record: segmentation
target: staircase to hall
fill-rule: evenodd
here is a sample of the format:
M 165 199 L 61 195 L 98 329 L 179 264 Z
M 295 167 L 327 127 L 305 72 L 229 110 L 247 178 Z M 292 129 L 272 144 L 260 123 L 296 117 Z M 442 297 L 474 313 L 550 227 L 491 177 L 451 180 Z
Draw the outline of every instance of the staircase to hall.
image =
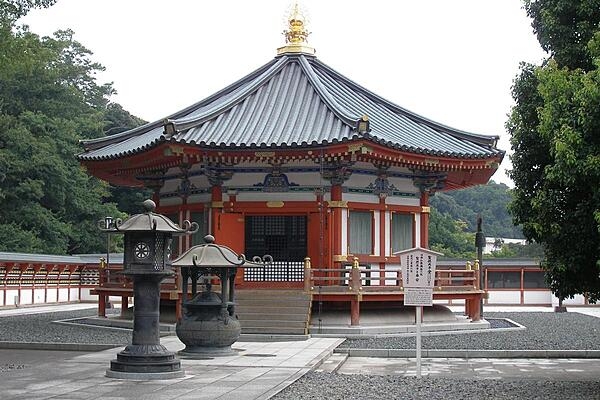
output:
M 284 289 L 237 289 L 236 294 L 236 312 L 242 327 L 242 334 L 277 335 L 307 335 L 309 330 L 311 303 L 311 296 L 300 289 L 296 290 Z

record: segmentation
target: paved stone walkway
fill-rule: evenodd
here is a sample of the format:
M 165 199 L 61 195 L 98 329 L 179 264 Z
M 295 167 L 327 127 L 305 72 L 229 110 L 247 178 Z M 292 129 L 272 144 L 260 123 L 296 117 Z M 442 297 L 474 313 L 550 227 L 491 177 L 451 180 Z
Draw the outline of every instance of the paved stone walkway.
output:
M 0 372 L 1 383 L 0 399 L 90 399 L 114 400 L 119 399 L 175 399 L 179 400 L 194 399 L 267 399 L 290 384 L 317 365 L 333 351 L 342 339 L 316 338 L 304 341 L 284 342 L 237 342 L 233 347 L 239 351 L 237 355 L 203 360 L 181 359 L 182 367 L 187 374 L 181 379 L 140 381 L 114 379 L 105 377 L 105 372 L 121 347 L 94 353 L 87 353 L 66 358 L 59 353 L 54 358 L 49 351 L 34 361 L 31 354 L 25 355 L 26 351 L 19 355 L 19 350 L 0 353 L 0 364 L 19 363 L 19 359 L 26 362 L 25 368 Z M 173 351 L 182 350 L 183 344 L 175 337 L 161 338 L 161 343 Z

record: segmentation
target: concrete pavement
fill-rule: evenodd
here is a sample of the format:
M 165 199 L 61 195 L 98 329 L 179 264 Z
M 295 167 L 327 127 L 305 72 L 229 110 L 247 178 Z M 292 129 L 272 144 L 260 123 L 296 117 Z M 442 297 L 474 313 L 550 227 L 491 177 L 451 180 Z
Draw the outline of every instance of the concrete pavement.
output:
M 142 381 L 122 380 L 105 377 L 105 371 L 122 347 L 96 352 L 85 352 L 30 350 L 0 350 L 0 380 L 2 384 L 0 399 L 139 399 L 267 399 L 312 369 L 343 374 L 398 375 L 416 376 L 416 361 L 411 357 L 382 358 L 378 357 L 349 357 L 345 354 L 331 354 L 342 338 L 312 338 L 305 341 L 269 342 L 236 342 L 233 347 L 239 352 L 233 356 L 199 360 L 182 358 L 181 363 L 186 375 L 181 379 Z M 539 379 L 568 381 L 599 381 L 600 359 L 537 359 L 459 358 L 423 358 L 422 363 L 422 376 L 431 376 L 480 379 Z M 93 303 L 0 310 L 0 316 L 94 307 Z M 174 352 L 182 349 L 183 345 L 174 335 L 161 338 L 161 343 Z M 522 308 L 514 307 L 496 308 L 487 307 L 487 311 L 552 311 L 549 307 Z M 600 308 L 572 308 L 568 311 L 600 317 Z
M 52 352 L 44 351 L 38 358 L 29 352 L 17 350 L 7 354 L 8 350 L 0 353 L 0 360 L 6 365 L 23 363 L 25 368 L 7 369 L 0 373 L 2 384 L 0 399 L 101 399 L 105 400 L 120 399 L 230 399 L 267 399 L 287 386 L 322 362 L 342 340 L 327 338 L 317 338 L 304 341 L 282 342 L 237 342 L 233 347 L 238 353 L 232 356 L 198 360 L 182 358 L 181 363 L 186 374 L 184 378 L 165 380 L 139 381 L 114 379 L 105 377 L 105 372 L 121 347 L 98 352 L 75 355 L 72 351 L 66 355 L 58 353 L 53 357 Z M 176 337 L 161 338 L 161 343 L 172 351 L 182 350 L 184 346 Z

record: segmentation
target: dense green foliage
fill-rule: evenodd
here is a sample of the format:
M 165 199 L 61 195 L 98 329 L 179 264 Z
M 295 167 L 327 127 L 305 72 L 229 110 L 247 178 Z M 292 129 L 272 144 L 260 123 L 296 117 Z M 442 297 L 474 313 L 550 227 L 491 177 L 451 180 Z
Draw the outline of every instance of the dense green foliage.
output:
M 74 156 L 81 151 L 79 139 L 101 137 L 107 128 L 122 126 L 128 114 L 118 106 L 109 104 L 108 98 L 113 92 L 112 86 L 97 84 L 95 75 L 103 66 L 91 61 L 90 52 L 74 40 L 70 31 L 59 31 L 52 37 L 41 38 L 14 22 L 32 7 L 52 5 L 50 0 L 28 1 L 13 0 L 0 2 L 0 174 L 0 250 L 7 251 L 62 254 L 78 252 L 98 252 L 104 250 L 104 239 L 97 229 L 95 222 L 107 214 L 117 218 L 125 216 L 117 208 L 107 185 L 87 174 Z M 129 116 L 135 123 L 140 122 Z
M 483 229 L 485 236 L 504 238 L 524 238 L 521 229 L 513 224 L 512 218 L 507 207 L 512 198 L 509 187 L 504 184 L 491 181 L 487 184 L 454 191 L 437 193 L 430 200 L 430 205 L 440 213 L 448 215 L 455 220 L 460 221 L 466 224 L 466 229 L 470 232 L 476 232 L 477 215 L 481 215 L 483 222 Z
M 446 257 L 453 258 L 465 258 L 474 259 L 476 255 L 475 242 L 475 233 L 467 231 L 467 225 L 464 221 L 455 219 L 446 213 L 440 213 L 433 206 L 431 210 L 429 228 L 429 238 L 430 248 L 441 253 Z
M 514 153 L 512 157 L 513 169 L 510 174 L 515 183 L 514 198 L 511 207 L 515 223 L 522 224 L 524 233 L 527 238 L 543 245 L 544 249 L 543 267 L 552 290 L 560 299 L 586 292 L 593 301 L 600 298 L 600 73 L 600 0 L 554 0 L 536 1 L 528 0 L 524 4 L 541 44 L 550 54 L 550 59 L 541 66 L 523 65 L 513 87 L 514 106 L 507 127 L 512 136 L 511 143 Z

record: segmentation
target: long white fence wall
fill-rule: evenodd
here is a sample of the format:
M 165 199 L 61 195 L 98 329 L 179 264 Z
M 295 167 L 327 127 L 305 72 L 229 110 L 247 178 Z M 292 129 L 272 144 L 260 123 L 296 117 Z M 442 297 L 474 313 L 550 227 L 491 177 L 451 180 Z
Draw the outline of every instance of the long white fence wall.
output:
M 91 290 L 98 285 L 99 275 L 98 271 L 100 255 L 63 256 L 32 254 L 0 252 L 0 306 L 22 306 L 87 301 L 97 301 L 97 296 L 89 294 Z M 113 259 L 121 261 L 122 257 L 118 255 L 112 255 Z

